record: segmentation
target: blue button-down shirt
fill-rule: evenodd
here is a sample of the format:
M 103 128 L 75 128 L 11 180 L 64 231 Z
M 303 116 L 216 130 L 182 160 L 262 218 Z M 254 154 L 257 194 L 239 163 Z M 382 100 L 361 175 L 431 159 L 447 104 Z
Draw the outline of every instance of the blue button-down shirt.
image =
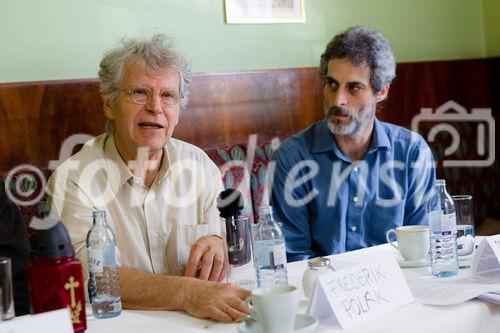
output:
M 360 161 L 353 161 L 339 149 L 325 119 L 294 135 L 283 142 L 273 156 L 276 163 L 273 181 L 271 203 L 274 208 L 276 220 L 283 222 L 288 261 L 302 260 L 313 257 L 334 254 L 385 243 L 387 230 L 403 225 L 427 224 L 425 196 L 429 194 L 435 181 L 434 161 L 430 149 L 421 136 L 404 128 L 375 119 L 373 136 L 366 156 Z

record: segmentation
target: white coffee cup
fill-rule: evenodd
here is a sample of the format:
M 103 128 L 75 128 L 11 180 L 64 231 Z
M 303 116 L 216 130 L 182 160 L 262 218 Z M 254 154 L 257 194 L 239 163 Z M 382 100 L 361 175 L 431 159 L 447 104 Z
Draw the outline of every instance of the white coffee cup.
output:
M 411 225 L 407 226 L 403 226 L 388 230 L 386 234 L 386 238 L 389 244 L 398 250 L 406 261 L 422 261 L 427 259 L 430 247 L 429 230 L 428 226 L 420 225 Z M 391 239 L 391 233 L 396 235 L 398 245 L 395 245 Z
M 257 288 L 252 290 L 251 295 L 246 304 L 252 315 L 258 322 L 262 329 L 263 333 L 286 333 L 291 332 L 294 326 L 295 317 L 299 306 L 299 290 L 294 286 L 289 286 L 281 285 L 279 286 Z

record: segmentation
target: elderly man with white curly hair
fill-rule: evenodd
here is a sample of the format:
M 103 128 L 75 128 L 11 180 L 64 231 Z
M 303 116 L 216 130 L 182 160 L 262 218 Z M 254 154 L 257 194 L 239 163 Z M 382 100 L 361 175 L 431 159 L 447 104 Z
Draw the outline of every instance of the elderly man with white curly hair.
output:
M 272 202 L 278 220 L 283 223 L 288 259 L 292 261 L 333 254 L 385 243 L 387 231 L 400 225 L 427 224 L 425 196 L 433 187 L 435 175 L 433 158 L 427 143 L 419 135 L 401 127 L 377 120 L 376 114 L 388 96 L 390 85 L 395 76 L 395 60 L 388 42 L 381 33 L 364 27 L 352 27 L 334 37 L 327 46 L 320 59 L 320 74 L 323 84 L 325 118 L 284 141 L 273 156 L 276 164 L 273 181 Z
M 83 263 L 87 264 L 85 238 L 92 224 L 91 213 L 96 210 L 105 210 L 116 237 L 118 252 L 120 288 L 124 308 L 132 309 L 183 310 L 194 316 L 225 322 L 237 320 L 249 313 L 244 303 L 250 292 L 234 285 L 219 283 L 225 276 L 225 255 L 219 220 L 216 199 L 223 187 L 219 170 L 201 149 L 171 137 L 180 115 L 187 103 L 191 78 L 184 59 L 174 51 L 165 36 L 158 35 L 149 40 L 132 39 L 123 41 L 121 45 L 105 54 L 100 64 L 100 89 L 105 114 L 108 120 L 106 132 L 87 142 L 79 152 L 59 166 L 49 180 L 47 190 L 53 210 L 57 212 L 68 230 L 77 255 Z

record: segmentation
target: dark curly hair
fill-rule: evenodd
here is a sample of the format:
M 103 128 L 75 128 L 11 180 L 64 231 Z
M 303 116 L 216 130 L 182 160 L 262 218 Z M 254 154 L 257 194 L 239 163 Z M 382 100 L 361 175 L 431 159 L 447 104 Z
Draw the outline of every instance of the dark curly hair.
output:
M 393 54 L 388 41 L 385 38 L 382 33 L 365 27 L 356 26 L 349 28 L 343 32 L 335 36 L 328 44 L 324 52 L 321 56 L 319 72 L 322 80 L 325 81 L 328 69 L 328 62 L 332 59 L 339 59 L 346 58 L 356 65 L 363 64 L 368 66 L 370 70 L 370 83 L 375 93 L 379 92 L 385 85 L 390 84 L 395 77 L 395 68 L 396 66 Z

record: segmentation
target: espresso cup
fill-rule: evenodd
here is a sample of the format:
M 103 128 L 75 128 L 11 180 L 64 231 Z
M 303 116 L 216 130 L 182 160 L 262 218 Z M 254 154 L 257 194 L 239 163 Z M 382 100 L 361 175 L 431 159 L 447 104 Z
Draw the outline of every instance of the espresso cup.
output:
M 408 226 L 403 226 L 388 230 L 386 234 L 386 238 L 389 244 L 398 250 L 405 260 L 406 261 L 422 261 L 427 259 L 430 247 L 429 232 L 428 226 L 418 225 L 410 225 Z M 397 239 L 397 245 L 395 245 L 391 239 L 391 234 L 395 235 Z
M 282 285 L 278 286 L 257 288 L 252 290 L 251 295 L 246 304 L 253 317 L 257 320 L 262 329 L 262 333 L 286 333 L 291 332 L 294 326 L 295 317 L 299 306 L 299 290 L 294 286 L 289 286 Z

